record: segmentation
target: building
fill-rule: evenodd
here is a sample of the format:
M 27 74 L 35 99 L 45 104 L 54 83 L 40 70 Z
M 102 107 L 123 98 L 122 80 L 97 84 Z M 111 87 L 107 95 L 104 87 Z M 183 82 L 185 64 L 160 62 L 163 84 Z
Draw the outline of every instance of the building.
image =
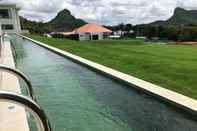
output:
M 20 33 L 21 31 L 20 19 L 18 14 L 19 8 L 16 7 L 16 5 L 10 4 L 0 4 L 0 22 L 2 33 Z
M 135 32 L 133 30 L 127 31 L 118 30 L 113 32 L 113 36 L 117 36 L 121 37 L 128 36 L 133 36 Z
M 112 32 L 112 31 L 104 27 L 100 26 L 96 24 L 88 24 L 84 25 L 78 28 L 73 31 L 74 34 L 78 34 L 79 36 L 79 40 L 83 41 L 84 40 L 103 40 L 103 39 L 108 37 Z
M 66 36 L 75 34 L 72 32 L 52 32 L 50 33 L 51 35 L 58 34 L 65 35 Z

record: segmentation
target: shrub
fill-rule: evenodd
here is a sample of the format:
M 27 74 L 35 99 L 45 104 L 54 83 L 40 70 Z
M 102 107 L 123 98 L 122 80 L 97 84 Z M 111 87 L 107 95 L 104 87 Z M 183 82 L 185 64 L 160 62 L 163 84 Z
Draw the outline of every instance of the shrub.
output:
M 66 38 L 65 35 L 56 33 L 57 34 L 52 34 L 52 37 L 55 38 Z
M 60 34 L 56 33 L 58 34 L 52 34 L 52 37 L 55 38 L 64 38 L 72 40 L 79 40 L 79 35 L 77 34 L 66 35 Z

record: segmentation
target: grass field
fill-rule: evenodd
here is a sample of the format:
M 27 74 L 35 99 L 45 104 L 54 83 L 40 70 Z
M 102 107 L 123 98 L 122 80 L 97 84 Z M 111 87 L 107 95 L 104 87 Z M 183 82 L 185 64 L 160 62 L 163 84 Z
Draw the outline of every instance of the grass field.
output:
M 58 48 L 72 53 L 80 56 L 115 69 L 153 83 L 191 97 L 197 99 L 197 47 L 193 46 L 164 45 L 152 44 L 147 44 L 140 40 L 114 40 L 96 41 L 90 42 L 87 41 L 83 42 L 75 41 L 64 39 L 58 39 L 35 36 L 31 35 L 30 37 L 37 40 Z

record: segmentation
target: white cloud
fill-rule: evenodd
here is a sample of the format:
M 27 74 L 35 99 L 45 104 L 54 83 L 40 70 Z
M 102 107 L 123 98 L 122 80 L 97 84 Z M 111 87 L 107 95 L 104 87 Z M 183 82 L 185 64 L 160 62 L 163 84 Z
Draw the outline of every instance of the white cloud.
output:
M 126 23 L 138 24 L 151 22 L 157 20 L 163 20 L 167 19 L 172 15 L 175 8 L 179 6 L 187 9 L 197 9 L 197 0 L 119 0 L 121 1 L 113 0 L 3 0 L 4 3 L 14 3 L 21 7 L 20 14 L 32 20 L 43 21 L 48 21 L 54 17 L 57 13 L 59 11 L 65 8 L 70 10 L 75 17 L 81 18 L 89 22 L 95 22 L 101 24 L 115 24 L 123 22 Z

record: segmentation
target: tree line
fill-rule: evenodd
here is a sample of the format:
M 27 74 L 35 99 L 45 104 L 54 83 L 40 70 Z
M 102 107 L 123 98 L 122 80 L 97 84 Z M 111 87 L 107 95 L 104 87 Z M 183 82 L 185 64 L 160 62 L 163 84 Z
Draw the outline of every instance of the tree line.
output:
M 133 36 L 144 36 L 150 39 L 157 37 L 158 39 L 165 40 L 182 41 L 197 41 L 197 26 L 190 24 L 186 25 L 188 26 L 182 25 L 177 26 L 169 25 L 170 26 L 161 25 L 155 26 L 157 25 L 138 25 L 134 26 L 131 24 L 124 24 L 123 23 L 113 26 L 105 26 L 108 28 L 112 30 L 113 31 L 119 31 L 117 30 L 125 31 L 129 31 L 133 30 L 134 32 Z
M 134 30 L 135 30 L 136 34 L 137 35 L 141 36 L 145 36 L 150 39 L 154 37 L 158 37 L 159 39 L 163 39 L 177 41 L 197 41 L 197 26 L 192 26 L 194 25 L 188 26 L 182 26 L 184 25 L 176 26 L 156 26 L 146 25 L 144 26 L 136 26 Z
M 183 25 L 175 26 L 171 25 L 167 26 L 163 25 L 157 25 L 159 26 L 149 24 L 145 25 L 140 25 L 124 24 L 123 23 L 113 26 L 104 26 L 107 28 L 115 32 L 118 31 L 122 31 L 126 32 L 123 37 L 129 37 L 144 36 L 148 38 L 149 39 L 156 37 L 159 39 L 164 40 L 183 41 L 197 41 L 197 27 L 196 25 L 188 24 L 187 26 Z M 41 34 L 53 32 L 53 30 L 49 25 L 49 24 L 41 22 L 35 22 L 31 21 L 31 22 L 23 18 L 21 18 L 21 24 L 23 29 L 28 29 L 30 32 L 31 33 Z M 133 33 L 129 32 L 131 31 L 135 31 Z

